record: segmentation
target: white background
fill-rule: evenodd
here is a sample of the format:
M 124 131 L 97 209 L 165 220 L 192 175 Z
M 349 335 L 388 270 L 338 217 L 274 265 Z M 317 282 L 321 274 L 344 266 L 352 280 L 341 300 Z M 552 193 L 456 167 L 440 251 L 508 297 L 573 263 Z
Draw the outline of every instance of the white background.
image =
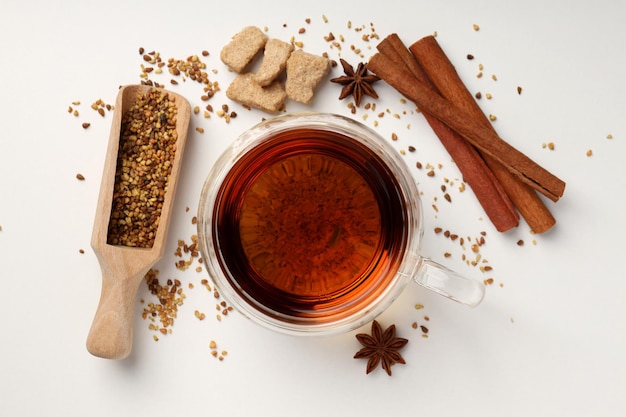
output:
M 0 277 L 3 319 L 0 329 L 0 416 L 201 416 L 421 415 L 426 416 L 626 416 L 626 279 L 624 271 L 626 116 L 625 5 L 613 0 L 586 2 L 556 1 L 443 1 L 273 2 L 150 1 L 7 1 L 0 4 L 0 227 Z M 348 45 L 362 48 L 365 60 L 374 52 L 375 42 L 363 42 L 361 33 L 370 33 L 370 22 L 381 37 L 396 31 L 407 44 L 433 32 L 472 92 L 482 91 L 481 107 L 498 118 L 494 125 L 501 136 L 567 182 L 566 194 L 559 203 L 546 202 L 559 223 L 545 235 L 532 235 L 523 221 L 517 229 L 501 235 L 492 228 L 470 190 L 458 192 L 459 172 L 419 114 L 381 81 L 375 87 L 381 97 L 375 112 L 361 108 L 353 117 L 373 126 L 388 140 L 397 133 L 396 149 L 418 148 L 405 156 L 423 193 L 425 228 L 424 253 L 476 279 L 494 278 L 482 305 L 472 310 L 411 285 L 379 320 L 385 326 L 396 323 L 399 336 L 411 340 L 402 353 L 408 364 L 394 366 L 392 378 L 380 370 L 366 376 L 365 361 L 351 359 L 360 346 L 352 333 L 329 338 L 293 338 L 262 329 L 235 313 L 217 322 L 212 295 L 199 285 L 206 272 L 175 270 L 176 239 L 190 240 L 201 185 L 217 156 L 237 135 L 267 115 L 231 103 L 223 94 L 233 76 L 219 60 L 219 50 L 245 25 L 267 26 L 269 37 L 301 40 L 307 52 L 342 56 L 355 65 L 361 60 Z M 140 82 L 140 47 L 161 52 L 162 58 L 184 58 L 208 49 L 209 76 L 223 88 L 211 101 L 215 109 L 226 103 L 240 115 L 228 124 L 214 115 L 210 120 L 193 115 L 166 253 L 156 267 L 162 276 L 181 279 L 187 296 L 171 332 L 155 343 L 138 299 L 152 300 L 145 284 L 140 287 L 136 310 L 134 348 L 130 358 L 114 362 L 90 356 L 84 344 L 100 294 L 100 268 L 89 245 L 111 117 L 101 118 L 88 106 L 99 98 L 113 104 L 119 85 Z M 471 238 L 487 232 L 481 255 L 494 270 L 487 274 L 463 262 L 462 255 L 473 257 L 471 250 L 432 232 L 436 226 Z M 306 109 L 349 114 L 346 101 L 338 101 L 339 86 L 325 81 L 310 107 L 287 103 L 287 111 Z M 186 96 L 193 106 L 202 105 L 200 85 L 169 86 L 169 76 L 152 77 Z M 451 205 L 442 198 L 443 177 L 455 180 Z M 433 178 L 414 167 L 417 161 L 442 166 Z M 332 49 L 322 36 L 344 34 L 343 50 Z M 210 339 L 229 354 L 222 362 L 210 355 Z M 428 339 L 410 326 L 414 321 L 429 328 Z M 79 118 L 66 110 L 78 99 Z M 484 78 L 476 78 L 478 63 L 484 64 Z M 194 310 L 206 312 L 207 320 L 196 320 Z M 377 117 L 386 108 L 401 115 Z M 541 147 L 551 141 L 555 150 Z

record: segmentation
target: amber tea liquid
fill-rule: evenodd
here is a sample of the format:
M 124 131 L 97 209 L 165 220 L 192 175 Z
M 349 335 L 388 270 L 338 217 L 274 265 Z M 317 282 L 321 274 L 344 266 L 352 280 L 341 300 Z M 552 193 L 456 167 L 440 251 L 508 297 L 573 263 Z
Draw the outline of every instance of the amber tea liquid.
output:
M 339 133 L 303 128 L 276 134 L 243 156 L 229 172 L 220 189 L 213 219 L 220 265 L 236 291 L 250 304 L 274 316 L 288 321 L 289 317 L 306 318 L 321 322 L 336 320 L 361 309 L 382 293 L 397 271 L 406 243 L 406 214 L 402 196 L 393 174 L 377 154 L 358 141 Z

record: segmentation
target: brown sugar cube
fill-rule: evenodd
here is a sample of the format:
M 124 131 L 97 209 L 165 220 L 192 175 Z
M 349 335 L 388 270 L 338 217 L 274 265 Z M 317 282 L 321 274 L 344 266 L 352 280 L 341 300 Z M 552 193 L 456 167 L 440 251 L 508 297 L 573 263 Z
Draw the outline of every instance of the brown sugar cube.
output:
M 286 92 L 288 97 L 293 100 L 306 104 L 310 102 L 313 97 L 314 90 L 324 76 L 328 74 L 330 67 L 329 60 L 323 57 L 303 52 L 302 50 L 297 50 L 291 54 L 287 62 L 286 71 L 287 69 Z
M 268 38 L 259 28 L 252 26 L 247 26 L 238 33 L 234 35 L 231 41 L 221 50 L 220 57 L 223 63 L 227 65 L 229 68 L 238 73 L 242 72 L 246 65 L 250 63 L 259 50 L 263 48 L 266 43 Z
M 262 86 L 266 86 L 276 79 L 285 68 L 287 60 L 294 49 L 293 44 L 276 39 L 269 39 L 265 45 L 264 55 L 259 69 L 256 74 L 255 79 L 258 84 Z
M 261 87 L 255 80 L 255 74 L 249 73 L 238 75 L 228 88 L 226 92 L 227 97 L 244 105 L 259 109 L 269 113 L 276 113 L 281 109 L 287 97 L 285 90 L 280 82 L 275 81 L 266 87 Z

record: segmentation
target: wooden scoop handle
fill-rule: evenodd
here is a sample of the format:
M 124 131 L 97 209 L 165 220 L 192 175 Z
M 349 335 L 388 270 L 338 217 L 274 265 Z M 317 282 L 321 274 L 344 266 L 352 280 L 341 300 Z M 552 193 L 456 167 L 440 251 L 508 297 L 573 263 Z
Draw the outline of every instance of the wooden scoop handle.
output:
M 108 359 L 122 359 L 128 356 L 132 349 L 134 309 L 136 295 L 141 279 L 124 277 L 116 277 L 112 271 L 103 269 L 101 297 L 87 340 L 87 349 L 92 355 Z

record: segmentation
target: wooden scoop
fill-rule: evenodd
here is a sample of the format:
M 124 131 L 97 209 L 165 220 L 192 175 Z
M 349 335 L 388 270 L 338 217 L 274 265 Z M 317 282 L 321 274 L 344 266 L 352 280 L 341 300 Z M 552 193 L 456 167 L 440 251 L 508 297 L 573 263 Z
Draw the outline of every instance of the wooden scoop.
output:
M 123 86 L 117 96 L 94 224 L 91 243 L 102 270 L 102 287 L 100 301 L 87 340 L 87 348 L 90 353 L 99 357 L 111 359 L 121 359 L 127 357 L 132 349 L 134 305 L 138 288 L 146 273 L 163 255 L 166 239 L 187 133 L 190 115 L 190 106 L 187 100 L 178 94 L 167 92 L 169 96 L 175 99 L 177 110 L 176 130 L 178 135 L 174 160 L 153 246 L 149 248 L 137 248 L 107 244 L 108 227 L 111 213 L 122 117 L 137 100 L 138 94 L 145 94 L 155 87 L 140 85 Z

